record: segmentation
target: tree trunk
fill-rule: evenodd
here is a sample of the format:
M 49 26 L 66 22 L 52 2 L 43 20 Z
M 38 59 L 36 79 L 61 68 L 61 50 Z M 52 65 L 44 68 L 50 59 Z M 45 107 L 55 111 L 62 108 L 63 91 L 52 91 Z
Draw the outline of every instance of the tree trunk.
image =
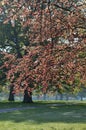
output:
M 81 101 L 83 101 L 83 97 L 82 93 L 80 97 Z
M 10 91 L 8 100 L 10 101 L 14 101 L 14 95 L 13 91 L 14 87 L 12 86 L 10 86 Z
M 58 100 L 58 92 L 56 91 L 55 101 L 56 100 Z
M 33 103 L 32 98 L 32 92 L 28 92 L 27 88 L 26 90 L 25 88 L 24 95 L 23 103 Z
M 46 100 L 46 93 L 44 93 L 43 98 L 43 100 Z
M 63 100 L 63 94 L 60 94 L 60 100 Z

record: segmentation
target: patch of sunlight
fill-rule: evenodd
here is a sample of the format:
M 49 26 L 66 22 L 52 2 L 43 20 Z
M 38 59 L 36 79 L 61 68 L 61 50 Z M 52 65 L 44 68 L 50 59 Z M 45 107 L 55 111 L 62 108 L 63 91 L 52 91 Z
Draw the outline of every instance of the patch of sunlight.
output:
M 1 125 L 0 126 L 0 130 L 86 130 L 86 124 L 82 123 L 77 123 L 79 122 L 75 123 L 70 123 L 56 122 L 47 122 L 43 123 L 45 122 L 41 123 L 33 124 L 27 121 L 26 122 L 14 123 L 10 121 L 6 121 Z
M 61 114 L 65 116 L 70 116 L 76 118 L 82 118 L 84 116 L 82 114 L 73 112 L 65 112 Z
M 65 112 L 61 114 L 66 115 L 70 116 L 75 114 L 74 113 L 74 112 Z

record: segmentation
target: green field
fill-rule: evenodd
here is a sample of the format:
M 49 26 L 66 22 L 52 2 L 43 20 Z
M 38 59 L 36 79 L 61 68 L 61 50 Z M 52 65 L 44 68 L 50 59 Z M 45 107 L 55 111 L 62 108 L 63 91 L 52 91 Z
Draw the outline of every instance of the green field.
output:
M 56 102 L 52 101 L 54 102 L 37 102 L 33 104 L 24 104 L 16 102 L 17 103 L 7 103 L 9 102 L 0 103 L 0 109 L 6 108 L 19 107 L 30 106 L 34 106 L 34 108 L 30 108 L 26 110 L 16 111 L 4 113 L 0 113 L 0 130 L 86 130 L 86 103 L 84 102 Z

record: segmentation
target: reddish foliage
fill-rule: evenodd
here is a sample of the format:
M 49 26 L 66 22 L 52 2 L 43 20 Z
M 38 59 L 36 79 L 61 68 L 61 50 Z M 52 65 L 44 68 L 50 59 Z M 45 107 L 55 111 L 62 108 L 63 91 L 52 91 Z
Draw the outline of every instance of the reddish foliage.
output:
M 7 74 L 7 78 L 15 85 L 15 91 L 22 89 L 20 88 L 24 89 L 28 87 L 29 91 L 32 91 L 33 89 L 37 89 L 38 86 L 42 86 L 42 91 L 46 92 L 46 90 L 50 89 L 51 85 L 52 87 L 54 86 L 58 89 L 62 89 L 62 86 L 64 83 L 70 85 L 74 85 L 76 78 L 79 78 L 80 82 L 84 84 L 85 84 L 86 80 L 86 46 L 85 29 L 86 29 L 85 25 L 86 17 L 83 11 L 81 10 L 85 8 L 84 3 L 80 6 L 72 0 L 71 1 L 67 0 L 60 0 L 52 2 L 50 0 L 46 2 L 45 0 L 40 1 L 36 0 L 32 1 L 22 0 L 10 2 L 9 0 L 4 2 L 4 7 L 5 5 L 8 10 L 7 17 L 4 23 L 5 23 L 10 20 L 12 22 L 13 26 L 15 26 L 14 22 L 19 19 L 23 28 L 27 27 L 28 29 L 25 35 L 27 35 L 30 42 L 30 47 L 27 48 L 27 54 L 22 57 L 24 58 L 17 59 L 13 57 L 13 59 L 10 59 L 10 54 L 7 55 L 8 59 L 5 63 L 5 67 L 9 69 L 9 70 Z M 66 40 L 66 44 L 61 44 L 60 43 L 64 43 L 64 40 Z M 34 44 L 35 42 L 35 46 L 31 46 Z M 9 6 L 10 8 L 7 7 Z
M 17 91 L 21 89 L 26 89 L 28 86 L 29 91 L 34 91 L 32 90 L 37 89 L 38 86 L 42 86 L 41 91 L 45 92 L 45 91 L 49 90 L 52 85 L 52 87 L 54 86 L 58 89 L 62 88 L 62 83 L 63 85 L 65 81 L 65 84 L 73 85 L 76 79 L 76 78 L 78 74 L 78 78 L 80 78 L 80 83 L 81 81 L 84 85 L 86 82 L 86 68 L 85 63 L 86 65 L 86 60 L 84 57 L 80 57 L 80 54 L 86 52 L 86 46 L 84 45 L 85 46 L 80 45 L 76 46 L 63 45 L 59 45 L 54 47 L 52 51 L 51 46 L 49 43 L 48 45 L 44 46 L 39 46 L 32 48 L 31 46 L 29 49 L 29 53 L 28 51 L 27 55 L 23 56 L 23 58 L 19 59 L 14 58 L 12 61 L 12 59 L 5 62 L 4 66 L 9 70 L 7 74 L 7 78 L 13 83 L 14 83 L 15 89 L 15 91 Z M 10 58 L 9 54 L 6 58 Z M 10 65 L 10 69 L 9 67 Z

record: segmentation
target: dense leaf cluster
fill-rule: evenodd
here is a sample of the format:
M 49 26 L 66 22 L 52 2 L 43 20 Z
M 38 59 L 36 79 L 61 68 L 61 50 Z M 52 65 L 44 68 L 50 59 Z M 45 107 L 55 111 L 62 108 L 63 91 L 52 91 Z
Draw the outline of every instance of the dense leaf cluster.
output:
M 10 21 L 15 34 L 16 22 L 17 20 L 21 24 L 22 30 L 26 30 L 24 36 L 28 38 L 27 39 L 29 42 L 29 46 L 25 47 L 27 45 L 25 44 L 21 48 L 25 49 L 21 57 L 20 55 L 20 51 L 21 52 L 19 48 L 15 49 L 17 50 L 17 56 L 12 54 L 5 53 L 5 61 L 4 66 L 8 70 L 7 75 L 7 79 L 15 86 L 14 88 L 15 92 L 28 88 L 28 91 L 32 91 L 35 89 L 39 89 L 39 85 L 40 87 L 40 91 L 46 92 L 54 88 L 53 90 L 57 90 L 60 92 L 64 92 L 65 90 L 69 90 L 73 91 L 75 87 L 79 87 L 83 84 L 86 84 L 86 29 L 86 16 L 85 12 L 86 4 L 84 1 L 80 3 L 78 1 L 72 0 L 47 0 L 49 1 L 43 0 L 28 0 L 30 1 L 24 0 L 18 0 L 20 1 L 12 0 L 14 1 L 7 0 L 3 0 L 5 1 L 1 1 L 2 6 L 0 8 L 1 14 L 6 16 L 5 17 L 4 24 L 6 24 Z M 16 47 L 20 47 L 20 43 L 19 41 L 15 41 Z

